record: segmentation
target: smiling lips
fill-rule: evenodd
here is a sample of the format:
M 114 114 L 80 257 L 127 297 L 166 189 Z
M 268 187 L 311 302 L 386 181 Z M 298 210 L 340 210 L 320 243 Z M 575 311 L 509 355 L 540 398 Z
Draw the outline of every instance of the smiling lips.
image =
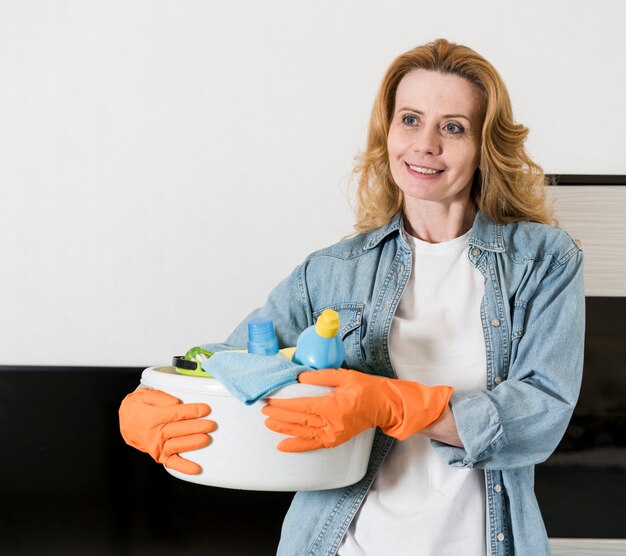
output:
M 423 166 L 412 165 L 407 163 L 405 163 L 410 170 L 417 173 L 424 175 L 434 175 L 439 174 L 443 172 L 443 170 L 440 170 Z

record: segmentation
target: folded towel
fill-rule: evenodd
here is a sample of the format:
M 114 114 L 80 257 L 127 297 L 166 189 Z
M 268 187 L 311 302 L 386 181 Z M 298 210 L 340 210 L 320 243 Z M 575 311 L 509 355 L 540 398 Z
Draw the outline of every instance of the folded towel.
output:
M 295 364 L 284 356 L 270 356 L 244 352 L 224 351 L 216 353 L 202 363 L 202 369 L 216 378 L 236 397 L 246 404 L 250 405 L 287 385 L 297 383 L 297 378 L 300 372 L 312 370 L 305 366 Z

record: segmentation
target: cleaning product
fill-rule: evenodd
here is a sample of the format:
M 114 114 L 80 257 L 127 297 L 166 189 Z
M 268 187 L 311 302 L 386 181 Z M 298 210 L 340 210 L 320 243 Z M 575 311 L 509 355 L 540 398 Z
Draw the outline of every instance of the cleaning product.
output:
M 340 368 L 344 360 L 345 354 L 344 346 L 338 334 L 340 323 L 339 314 L 331 309 L 326 309 L 321 314 L 316 323 L 302 332 L 297 341 L 293 362 L 300 365 L 304 365 L 313 369 Z
M 291 352 L 283 353 L 283 349 L 279 351 L 278 344 L 272 319 L 264 317 L 258 317 L 248 321 L 248 336 L 247 349 L 248 353 L 252 353 L 266 355 L 275 355 L 282 358 L 290 360 Z M 175 356 L 173 359 L 173 365 L 178 373 L 190 376 L 207 377 L 213 376 L 202 369 L 202 363 L 212 357 L 213 353 L 201 347 L 196 346 L 188 350 L 185 356 Z M 231 350 L 238 352 L 245 352 L 245 350 Z
M 211 377 L 211 375 L 202 370 L 201 364 L 213 355 L 213 353 L 199 346 L 194 346 L 188 350 L 184 356 L 173 356 L 173 365 L 178 373 L 190 376 Z
M 272 319 L 267 317 L 258 317 L 251 319 L 248 323 L 248 343 L 247 341 L 248 352 L 251 353 L 266 355 L 275 355 L 279 353 L 279 347 L 275 332 L 274 324 Z
M 291 361 L 296 348 L 290 347 L 279 349 L 274 323 L 272 319 L 267 317 L 258 317 L 251 319 L 248 323 L 248 340 L 247 344 L 248 352 L 258 354 L 274 356 Z

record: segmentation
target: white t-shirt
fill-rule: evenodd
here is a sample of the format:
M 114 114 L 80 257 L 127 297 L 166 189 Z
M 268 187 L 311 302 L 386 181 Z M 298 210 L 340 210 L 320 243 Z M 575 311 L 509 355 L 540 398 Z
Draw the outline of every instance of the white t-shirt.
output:
M 437 455 L 428 438 L 420 434 L 416 434 L 403 441 L 397 441 L 381 467 L 371 488 L 338 553 L 342 556 L 459 556 L 484 556 L 486 552 L 486 528 L 484 475 L 482 470 L 462 469 L 449 466 Z M 474 390 L 484 388 L 486 383 L 486 365 L 485 344 L 480 315 L 480 306 L 484 291 L 484 277 L 467 259 L 469 233 L 444 243 L 432 244 L 407 236 L 414 255 L 414 264 L 408 284 L 392 322 L 390 336 L 390 354 L 393 367 L 400 379 L 419 381 L 426 385 L 450 385 L 459 390 Z

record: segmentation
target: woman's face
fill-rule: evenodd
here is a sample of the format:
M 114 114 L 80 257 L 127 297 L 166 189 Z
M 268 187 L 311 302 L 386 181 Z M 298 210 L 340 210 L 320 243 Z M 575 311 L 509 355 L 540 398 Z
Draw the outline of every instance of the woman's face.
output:
M 428 202 L 449 205 L 459 202 L 469 203 L 472 180 L 479 163 L 481 130 L 483 121 L 480 92 L 472 83 L 456 75 L 424 70 L 413 70 L 402 78 L 397 88 L 393 118 L 390 125 L 387 143 L 391 174 L 398 187 L 404 192 L 406 210 L 410 210 L 412 205 Z

